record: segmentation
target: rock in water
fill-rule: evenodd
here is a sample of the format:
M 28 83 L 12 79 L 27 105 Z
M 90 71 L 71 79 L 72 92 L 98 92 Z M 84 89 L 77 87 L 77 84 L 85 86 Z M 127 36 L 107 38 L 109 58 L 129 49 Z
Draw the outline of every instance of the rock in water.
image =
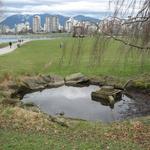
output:
M 92 100 L 100 102 L 102 105 L 109 106 L 113 108 L 116 101 L 121 100 L 122 95 L 122 91 L 117 89 L 115 89 L 111 86 L 106 86 L 102 87 L 99 91 L 93 92 L 92 93 Z

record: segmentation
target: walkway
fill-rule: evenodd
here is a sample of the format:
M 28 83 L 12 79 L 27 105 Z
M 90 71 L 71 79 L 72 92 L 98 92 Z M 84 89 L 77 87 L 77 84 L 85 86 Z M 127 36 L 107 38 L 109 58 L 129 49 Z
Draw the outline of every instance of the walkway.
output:
M 3 55 L 11 52 L 17 49 L 17 43 L 13 43 L 12 47 L 10 48 L 9 46 L 2 48 L 0 48 L 0 55 Z M 22 45 L 30 41 L 31 40 L 27 40 L 23 42 L 20 44 Z

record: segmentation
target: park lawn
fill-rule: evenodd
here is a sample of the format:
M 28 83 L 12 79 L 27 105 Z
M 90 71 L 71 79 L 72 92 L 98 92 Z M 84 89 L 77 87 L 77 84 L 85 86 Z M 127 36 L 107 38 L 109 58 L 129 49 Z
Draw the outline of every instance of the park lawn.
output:
M 11 149 L 18 150 L 25 150 L 29 149 L 36 150 L 38 149 L 43 150 L 47 150 L 51 149 L 56 150 L 72 150 L 70 149 L 79 150 L 101 150 L 105 149 L 118 150 L 122 149 L 123 150 L 130 150 L 128 149 L 137 150 L 142 150 L 141 145 L 134 143 L 129 139 L 125 141 L 121 140 L 107 139 L 107 140 L 100 136 L 97 136 L 97 140 L 95 134 L 93 137 L 94 132 L 90 134 L 88 132 L 89 128 L 85 127 L 87 128 L 84 128 L 85 133 L 80 133 L 77 131 L 78 133 L 69 132 L 65 131 L 64 133 L 55 134 L 50 132 L 46 134 L 40 133 L 31 132 L 26 133 L 18 131 L 2 130 L 0 128 L 0 148 L 3 150 L 13 150 Z M 144 149 L 149 148 L 146 146 L 142 146 L 146 148 Z M 96 134 L 99 135 L 101 131 L 98 131 L 100 132 Z
M 107 75 L 124 76 L 122 77 L 136 75 L 141 73 L 150 72 L 150 60 L 148 59 L 149 55 L 143 54 L 144 56 L 142 68 L 140 62 L 141 54 L 139 50 L 131 50 L 129 51 L 124 48 L 126 47 L 120 47 L 120 43 L 115 41 L 110 42 L 105 50 L 101 49 L 101 51 L 97 51 L 97 49 L 92 47 L 94 42 L 95 44 L 95 39 L 91 38 L 78 39 L 74 38 L 59 38 L 61 39 L 50 40 L 32 41 L 24 45 L 20 48 L 13 52 L 2 56 L 0 56 L 0 76 L 4 76 L 6 74 L 15 75 L 24 75 L 28 74 L 32 75 L 37 74 L 43 74 L 52 73 L 57 74 L 64 75 L 76 72 L 81 72 L 87 75 Z M 103 40 L 100 40 L 99 48 L 103 44 Z M 63 42 L 63 47 L 65 48 L 60 48 L 60 43 Z
M 124 121 L 105 124 L 100 122 L 89 122 L 77 120 L 66 120 L 69 127 L 63 126 L 59 124 L 52 122 L 47 121 L 47 117 L 43 114 L 38 113 L 27 110 L 17 107 L 5 107 L 0 105 L 0 150 L 27 150 L 29 149 L 34 150 L 38 149 L 43 150 L 47 150 L 51 149 L 58 150 L 73 150 L 71 149 L 80 150 L 78 149 L 85 150 L 103 150 L 107 149 L 114 150 L 145 150 L 149 149 L 150 127 L 149 125 L 150 121 L 150 116 L 129 120 Z
M 95 122 L 88 122 L 80 121 L 74 124 L 71 123 L 69 129 L 56 124 L 48 127 L 46 131 L 42 127 L 48 126 L 39 121 L 42 119 L 38 117 L 30 118 L 33 116 L 26 116 L 27 111 L 22 110 L 25 114 L 19 116 L 20 108 L 16 108 L 17 116 L 14 116 L 13 112 L 15 108 L 5 108 L 2 106 L 0 110 L 0 149 L 9 150 L 43 149 L 44 150 L 50 149 L 59 150 L 81 149 L 85 150 L 89 149 L 102 149 L 121 150 L 119 149 L 127 150 L 131 149 L 134 150 L 149 149 L 150 121 L 150 117 L 141 118 L 114 123 L 106 124 Z M 111 75 L 127 77 L 136 75 L 145 72 L 150 72 L 150 61 L 147 54 L 144 59 L 143 62 L 143 67 L 141 71 L 140 60 L 141 54 L 137 51 L 130 50 L 129 54 L 126 49 L 120 46 L 118 42 L 111 41 L 110 45 L 104 50 L 98 51 L 92 51 L 95 40 L 90 38 L 80 39 L 80 40 L 73 38 L 61 38 L 61 39 L 37 41 L 32 41 L 24 45 L 20 48 L 13 52 L 5 55 L 0 56 L 0 77 L 9 74 L 15 76 L 26 75 L 43 74 L 52 73 L 64 75 L 76 72 L 81 72 L 87 75 Z M 100 57 L 99 64 L 93 66 L 93 63 L 98 63 L 91 56 L 97 57 L 97 53 Z M 61 41 L 64 45 L 64 48 L 59 48 Z M 78 42 L 82 43 L 80 48 Z M 17 118 L 18 115 L 20 118 Z M 42 131 L 38 130 L 42 129 Z
M 4 48 L 5 47 L 10 45 L 7 43 L 0 43 L 0 48 Z

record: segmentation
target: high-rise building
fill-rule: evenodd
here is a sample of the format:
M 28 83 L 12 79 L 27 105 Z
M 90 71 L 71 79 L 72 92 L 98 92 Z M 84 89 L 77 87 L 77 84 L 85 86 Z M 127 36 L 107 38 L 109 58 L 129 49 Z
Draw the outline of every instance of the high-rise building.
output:
M 65 30 L 68 32 L 73 32 L 73 27 L 78 24 L 78 21 L 71 17 L 71 19 L 70 17 L 68 21 L 67 19 L 65 26 Z
M 40 32 L 41 28 L 41 20 L 40 16 L 36 15 L 35 17 L 34 15 L 33 22 L 33 32 L 36 33 Z
M 59 27 L 59 20 L 57 16 L 48 16 L 46 17 L 45 26 L 45 31 L 48 32 L 57 32 Z

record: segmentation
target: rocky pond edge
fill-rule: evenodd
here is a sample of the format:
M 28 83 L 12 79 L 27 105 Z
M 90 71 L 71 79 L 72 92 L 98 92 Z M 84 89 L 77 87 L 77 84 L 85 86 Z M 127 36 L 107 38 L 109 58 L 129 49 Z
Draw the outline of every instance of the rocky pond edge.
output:
M 106 76 L 101 77 L 101 76 L 90 77 L 86 76 L 81 73 L 76 73 L 66 76 L 65 78 L 61 76 L 55 75 L 45 75 L 29 76 L 25 76 L 15 79 L 10 78 L 12 79 L 3 80 L 0 84 L 0 104 L 5 105 L 17 106 L 21 106 L 22 107 L 23 105 L 20 99 L 22 99 L 25 94 L 43 90 L 47 88 L 55 88 L 66 85 L 67 86 L 82 87 L 91 85 L 95 85 L 100 86 L 103 90 L 98 93 L 98 96 L 100 93 L 100 98 L 103 98 L 103 96 L 111 93 L 116 93 L 120 95 L 120 92 L 126 93 L 128 95 L 132 97 L 132 91 L 135 91 L 139 93 L 139 92 L 145 94 L 150 98 L 150 76 L 148 75 L 143 75 L 139 77 L 132 79 L 128 80 L 123 80 L 119 78 L 117 78 Z M 27 104 L 26 106 L 28 107 L 32 107 L 37 108 L 32 104 Z M 109 95 L 107 96 L 111 99 L 117 95 Z M 107 91 L 105 93 L 105 95 L 103 91 Z M 97 96 L 97 93 L 94 94 Z

